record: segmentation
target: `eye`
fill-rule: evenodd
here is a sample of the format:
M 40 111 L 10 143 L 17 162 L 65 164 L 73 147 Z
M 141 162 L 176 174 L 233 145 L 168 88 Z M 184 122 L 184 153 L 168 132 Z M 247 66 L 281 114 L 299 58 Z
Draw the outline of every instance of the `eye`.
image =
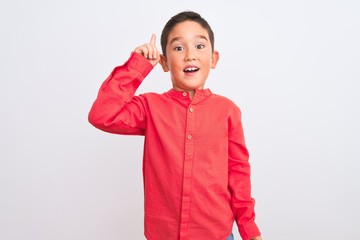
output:
M 196 49 L 204 49 L 205 47 L 205 45 L 203 44 L 198 44 L 197 46 L 196 44 Z
M 180 51 L 184 50 L 184 47 L 180 46 L 176 46 L 174 49 L 174 51 Z

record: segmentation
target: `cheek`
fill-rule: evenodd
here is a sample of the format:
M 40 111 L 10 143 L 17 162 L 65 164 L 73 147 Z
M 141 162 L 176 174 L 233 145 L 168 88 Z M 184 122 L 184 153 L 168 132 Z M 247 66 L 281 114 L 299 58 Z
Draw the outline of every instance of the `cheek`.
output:
M 205 63 L 207 67 L 211 67 L 212 65 L 212 60 L 210 59 L 209 61 L 207 58 L 207 61 Z
M 179 60 L 172 58 L 174 59 L 171 59 L 168 63 L 169 68 L 172 69 L 176 70 L 180 68 Z

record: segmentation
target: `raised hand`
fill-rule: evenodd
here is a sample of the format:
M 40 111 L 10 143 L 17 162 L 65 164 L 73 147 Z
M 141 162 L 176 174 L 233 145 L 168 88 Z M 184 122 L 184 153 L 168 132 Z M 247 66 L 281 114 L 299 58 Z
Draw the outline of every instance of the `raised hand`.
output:
M 145 57 L 145 58 L 149 60 L 150 63 L 154 66 L 159 62 L 160 58 L 160 54 L 156 47 L 156 36 L 157 35 L 153 34 L 152 35 L 150 42 L 135 48 L 134 52 L 138 53 Z

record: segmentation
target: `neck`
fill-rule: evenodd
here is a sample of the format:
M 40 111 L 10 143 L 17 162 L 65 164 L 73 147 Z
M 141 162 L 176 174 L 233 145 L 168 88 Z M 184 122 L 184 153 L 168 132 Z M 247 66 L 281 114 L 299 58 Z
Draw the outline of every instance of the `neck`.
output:
M 188 91 L 190 99 L 192 100 L 195 94 L 195 90 L 192 90 Z

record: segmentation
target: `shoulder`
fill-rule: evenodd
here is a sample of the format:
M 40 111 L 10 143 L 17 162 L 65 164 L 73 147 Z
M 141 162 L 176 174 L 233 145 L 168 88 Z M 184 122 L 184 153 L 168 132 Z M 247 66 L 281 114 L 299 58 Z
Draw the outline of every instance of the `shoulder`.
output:
M 236 111 L 236 110 L 240 110 L 239 106 L 232 100 L 230 98 L 217 94 L 213 94 L 212 96 L 212 100 L 216 106 L 217 105 L 218 105 L 222 107 L 222 108 L 226 108 L 227 110 L 232 109 Z
M 166 97 L 166 94 L 164 93 L 148 92 L 144 93 L 141 93 L 140 95 L 146 98 L 161 98 Z
M 148 92 L 140 94 L 141 97 L 148 102 L 153 102 L 157 103 L 170 100 L 169 99 L 169 96 L 165 93 Z

